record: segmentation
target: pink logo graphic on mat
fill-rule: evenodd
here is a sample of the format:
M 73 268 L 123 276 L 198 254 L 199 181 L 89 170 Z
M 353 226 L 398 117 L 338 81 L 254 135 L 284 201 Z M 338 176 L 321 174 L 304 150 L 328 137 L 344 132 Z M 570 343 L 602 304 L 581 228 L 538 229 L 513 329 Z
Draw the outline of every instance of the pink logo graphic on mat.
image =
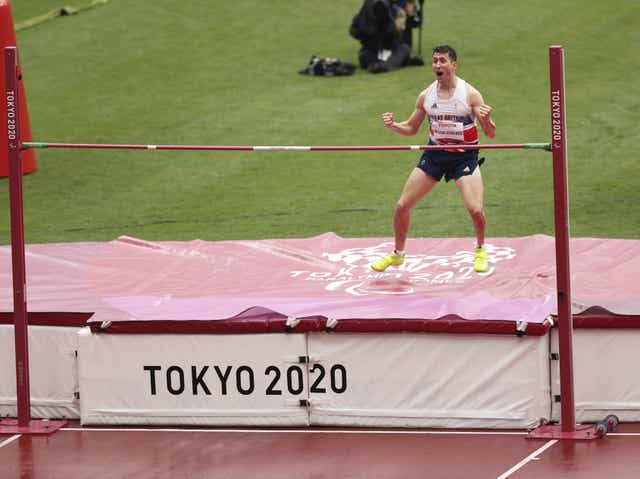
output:
M 333 291 L 342 290 L 355 296 L 378 295 L 404 295 L 413 293 L 422 286 L 449 284 L 461 284 L 479 274 L 474 272 L 474 252 L 463 250 L 447 255 L 409 254 L 402 265 L 390 268 L 381 274 L 370 269 L 370 264 L 387 255 L 394 247 L 393 243 L 387 242 L 375 246 L 367 247 L 349 248 L 336 253 L 322 253 L 323 257 L 342 266 L 338 272 L 291 271 L 292 276 L 309 281 L 317 281 L 323 284 L 326 290 Z M 515 258 L 516 252 L 514 248 L 487 244 L 486 248 L 489 256 L 490 269 L 481 275 L 487 276 L 494 272 L 496 263 Z

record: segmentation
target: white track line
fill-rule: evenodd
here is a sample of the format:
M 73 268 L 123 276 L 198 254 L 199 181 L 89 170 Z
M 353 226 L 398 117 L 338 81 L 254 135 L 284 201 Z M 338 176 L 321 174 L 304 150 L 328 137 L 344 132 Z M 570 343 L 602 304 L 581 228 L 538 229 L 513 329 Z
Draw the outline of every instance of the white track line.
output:
M 0 448 L 1 448 L 13 442 L 19 438 L 21 437 L 20 433 L 9 438 L 2 442 L 0 442 Z
M 498 477 L 497 479 L 505 479 L 531 461 L 538 458 L 540 454 L 558 442 L 558 440 L 551 440 L 532 453 L 510 469 Z
M 205 429 L 157 428 L 78 428 L 69 427 L 59 429 L 63 431 L 96 432 L 175 432 L 198 433 L 251 433 L 274 434 L 354 434 L 374 434 L 387 435 L 391 434 L 406 435 L 459 435 L 482 436 L 490 435 L 527 436 L 527 432 L 517 432 L 507 431 L 503 432 L 491 431 L 484 432 L 476 431 L 434 431 L 392 430 L 339 430 L 323 429 L 317 430 L 295 429 Z

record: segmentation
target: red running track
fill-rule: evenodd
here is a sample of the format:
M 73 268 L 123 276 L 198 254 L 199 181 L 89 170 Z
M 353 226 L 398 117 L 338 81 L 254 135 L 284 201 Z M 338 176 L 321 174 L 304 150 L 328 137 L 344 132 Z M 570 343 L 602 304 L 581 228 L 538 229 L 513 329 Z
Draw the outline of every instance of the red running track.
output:
M 28 479 L 124 478 L 149 479 L 225 478 L 260 479 L 307 478 L 311 479 L 444 478 L 451 479 L 502 478 L 587 478 L 614 477 L 623 479 L 640 477 L 640 424 L 622 424 L 617 432 L 602 439 L 590 441 L 543 441 L 525 439 L 525 431 L 367 430 L 324 428 L 290 429 L 83 429 L 78 426 L 66 428 L 50 436 L 0 436 L 0 477 Z

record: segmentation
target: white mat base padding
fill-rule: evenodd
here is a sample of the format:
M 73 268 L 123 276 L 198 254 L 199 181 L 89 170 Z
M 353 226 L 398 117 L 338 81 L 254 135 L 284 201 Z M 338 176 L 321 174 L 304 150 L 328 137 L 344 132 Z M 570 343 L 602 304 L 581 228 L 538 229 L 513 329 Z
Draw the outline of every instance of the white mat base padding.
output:
M 318 425 L 431 427 L 526 427 L 551 414 L 547 355 L 548 336 L 530 337 L 407 333 L 389 334 L 328 334 L 324 333 L 240 335 L 123 335 L 93 334 L 83 329 L 79 341 L 81 419 L 83 424 L 298 425 Z
M 79 402 L 75 395 L 78 391 L 78 381 L 76 356 L 78 327 L 30 326 L 28 330 L 29 338 L 29 351 L 31 406 L 31 417 L 35 419 L 50 419 L 61 418 L 74 419 L 79 418 L 80 411 Z M 16 379 L 14 329 L 13 325 L 0 325 L 0 417 L 17 417 L 16 394 Z
M 272 425 L 301 426 L 308 425 L 308 411 L 299 404 L 301 399 L 307 399 L 305 386 L 305 365 L 297 362 L 306 355 L 306 337 L 298 334 L 223 335 L 127 335 L 93 334 L 87 329 L 79 334 L 79 360 L 81 407 L 81 420 L 83 424 L 155 424 L 178 425 Z
M 575 414 L 577 422 L 590 422 L 599 421 L 611 413 L 617 415 L 622 422 L 636 422 L 640 421 L 640 355 L 640 329 L 575 329 L 573 333 L 573 359 Z M 553 395 L 561 395 L 560 382 L 559 361 L 551 361 L 551 374 Z M 552 402 L 552 416 L 554 420 L 561 420 L 561 402 Z M 558 352 L 558 332 L 555 328 L 551 333 L 552 352 Z
M 329 369 L 332 364 L 342 364 L 349 372 L 349 394 L 311 395 L 311 423 L 316 424 L 333 424 L 361 426 L 428 427 L 478 427 L 495 428 L 528 427 L 541 417 L 548 417 L 550 410 L 548 366 L 548 336 L 518 338 L 514 336 L 400 333 L 396 334 L 348 334 L 334 335 L 310 334 L 309 349 L 311 358 Z

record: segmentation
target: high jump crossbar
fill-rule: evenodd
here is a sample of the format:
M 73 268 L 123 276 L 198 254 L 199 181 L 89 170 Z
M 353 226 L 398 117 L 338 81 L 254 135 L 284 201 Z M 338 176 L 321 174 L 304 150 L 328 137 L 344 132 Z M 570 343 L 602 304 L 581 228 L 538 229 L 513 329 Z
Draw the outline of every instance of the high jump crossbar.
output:
M 206 151 L 267 151 L 281 152 L 285 151 L 306 152 L 354 151 L 391 151 L 414 150 L 440 150 L 451 149 L 453 146 L 433 145 L 366 145 L 358 146 L 354 145 L 332 146 L 261 146 L 207 145 L 147 145 L 125 144 L 102 144 L 27 142 L 22 142 L 22 149 L 37 148 L 90 149 L 115 149 L 138 150 L 173 150 Z M 517 144 L 489 144 L 465 145 L 464 150 L 497 149 L 542 149 L 551 151 L 551 143 L 521 143 Z
M 6 131 L 10 176 L 9 185 L 10 195 L 13 292 L 18 420 L 18 431 L 24 433 L 39 432 L 30 416 L 30 405 L 24 228 L 22 187 L 21 150 L 29 148 L 76 148 L 170 150 L 257 151 L 384 151 L 444 149 L 448 147 L 427 145 L 371 146 L 236 146 L 122 145 L 21 142 L 19 123 L 19 96 L 16 47 L 6 47 L 4 51 L 5 71 L 5 101 L 7 106 Z M 590 439 L 597 436 L 593 433 L 594 429 L 582 427 L 576 431 L 575 415 L 573 364 L 573 353 L 569 247 L 568 184 L 565 104 L 564 51 L 562 46 L 554 45 L 549 48 L 551 125 L 551 143 L 541 143 L 465 145 L 465 149 L 509 149 L 520 148 L 543 149 L 551 151 L 553 158 L 553 174 L 558 323 L 559 335 L 561 401 L 561 426 L 545 426 L 545 430 L 536 435 L 536 429 L 529 436 L 535 438 Z M 0 433 L 4 429 L 0 420 Z

